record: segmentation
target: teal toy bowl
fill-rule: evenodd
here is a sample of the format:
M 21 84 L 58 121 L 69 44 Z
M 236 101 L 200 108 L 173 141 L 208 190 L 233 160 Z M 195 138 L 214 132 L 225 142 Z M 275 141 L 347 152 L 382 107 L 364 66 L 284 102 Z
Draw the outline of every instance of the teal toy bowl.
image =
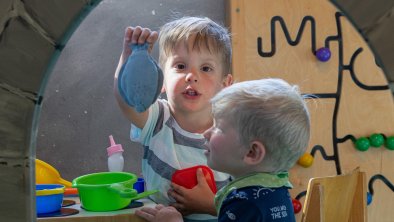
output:
M 64 185 L 56 184 L 37 184 L 36 187 L 36 210 L 37 214 L 41 214 L 54 212 L 59 211 L 62 205 L 64 193 L 64 189 L 65 189 Z

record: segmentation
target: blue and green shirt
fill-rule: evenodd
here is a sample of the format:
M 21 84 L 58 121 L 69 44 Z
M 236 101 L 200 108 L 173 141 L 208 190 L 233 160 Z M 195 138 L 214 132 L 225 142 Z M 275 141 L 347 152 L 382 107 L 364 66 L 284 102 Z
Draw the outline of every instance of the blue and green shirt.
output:
M 217 192 L 215 199 L 215 203 L 218 213 L 218 222 L 228 222 L 233 221 L 242 222 L 246 221 L 251 222 L 295 222 L 294 210 L 288 189 L 293 187 L 289 181 L 287 173 L 272 174 L 262 173 L 257 173 L 234 180 Z

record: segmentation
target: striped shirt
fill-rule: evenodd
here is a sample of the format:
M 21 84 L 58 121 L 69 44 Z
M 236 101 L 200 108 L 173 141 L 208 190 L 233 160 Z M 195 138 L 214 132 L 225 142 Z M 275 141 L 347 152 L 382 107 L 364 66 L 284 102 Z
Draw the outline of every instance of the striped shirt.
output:
M 147 190 L 156 189 L 160 191 L 151 197 L 154 201 L 165 205 L 174 201 L 166 195 L 170 187 L 172 174 L 177 170 L 199 165 L 207 165 L 207 161 L 204 152 L 204 147 L 205 139 L 202 134 L 188 132 L 182 129 L 171 114 L 166 100 L 159 99 L 150 107 L 148 120 L 142 130 L 132 125 L 130 136 L 132 140 L 140 142 L 144 148 L 144 154 L 142 162 L 142 171 L 146 184 Z M 213 170 L 217 188 L 219 189 L 228 183 L 230 175 L 214 171 Z M 216 219 L 209 215 L 194 214 L 188 216 L 187 219 L 197 220 Z

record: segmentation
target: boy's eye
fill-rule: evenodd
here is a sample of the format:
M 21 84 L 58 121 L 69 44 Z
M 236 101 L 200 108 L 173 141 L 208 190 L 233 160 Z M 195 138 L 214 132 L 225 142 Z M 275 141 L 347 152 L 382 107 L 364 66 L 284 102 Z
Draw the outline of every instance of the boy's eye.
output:
M 185 69 L 186 66 L 183 64 L 176 64 L 175 67 L 176 69 L 181 70 Z
M 209 72 L 213 70 L 212 68 L 208 66 L 205 66 L 200 69 L 204 72 Z

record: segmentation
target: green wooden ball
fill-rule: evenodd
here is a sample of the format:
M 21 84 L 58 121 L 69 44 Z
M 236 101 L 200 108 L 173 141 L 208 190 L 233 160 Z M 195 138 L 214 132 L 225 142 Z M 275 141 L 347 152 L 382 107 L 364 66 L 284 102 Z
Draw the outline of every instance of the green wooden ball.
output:
M 373 147 L 377 147 L 375 148 L 381 147 L 384 143 L 385 142 L 384 138 L 382 134 L 373 134 L 369 137 L 370 143 L 370 145 Z
M 394 150 L 394 136 L 389 136 L 391 137 L 387 137 L 385 143 L 385 147 L 390 150 Z
M 370 145 L 370 141 L 365 137 L 360 137 L 362 138 L 357 139 L 355 143 L 356 149 L 360 151 L 365 151 L 369 149 Z

